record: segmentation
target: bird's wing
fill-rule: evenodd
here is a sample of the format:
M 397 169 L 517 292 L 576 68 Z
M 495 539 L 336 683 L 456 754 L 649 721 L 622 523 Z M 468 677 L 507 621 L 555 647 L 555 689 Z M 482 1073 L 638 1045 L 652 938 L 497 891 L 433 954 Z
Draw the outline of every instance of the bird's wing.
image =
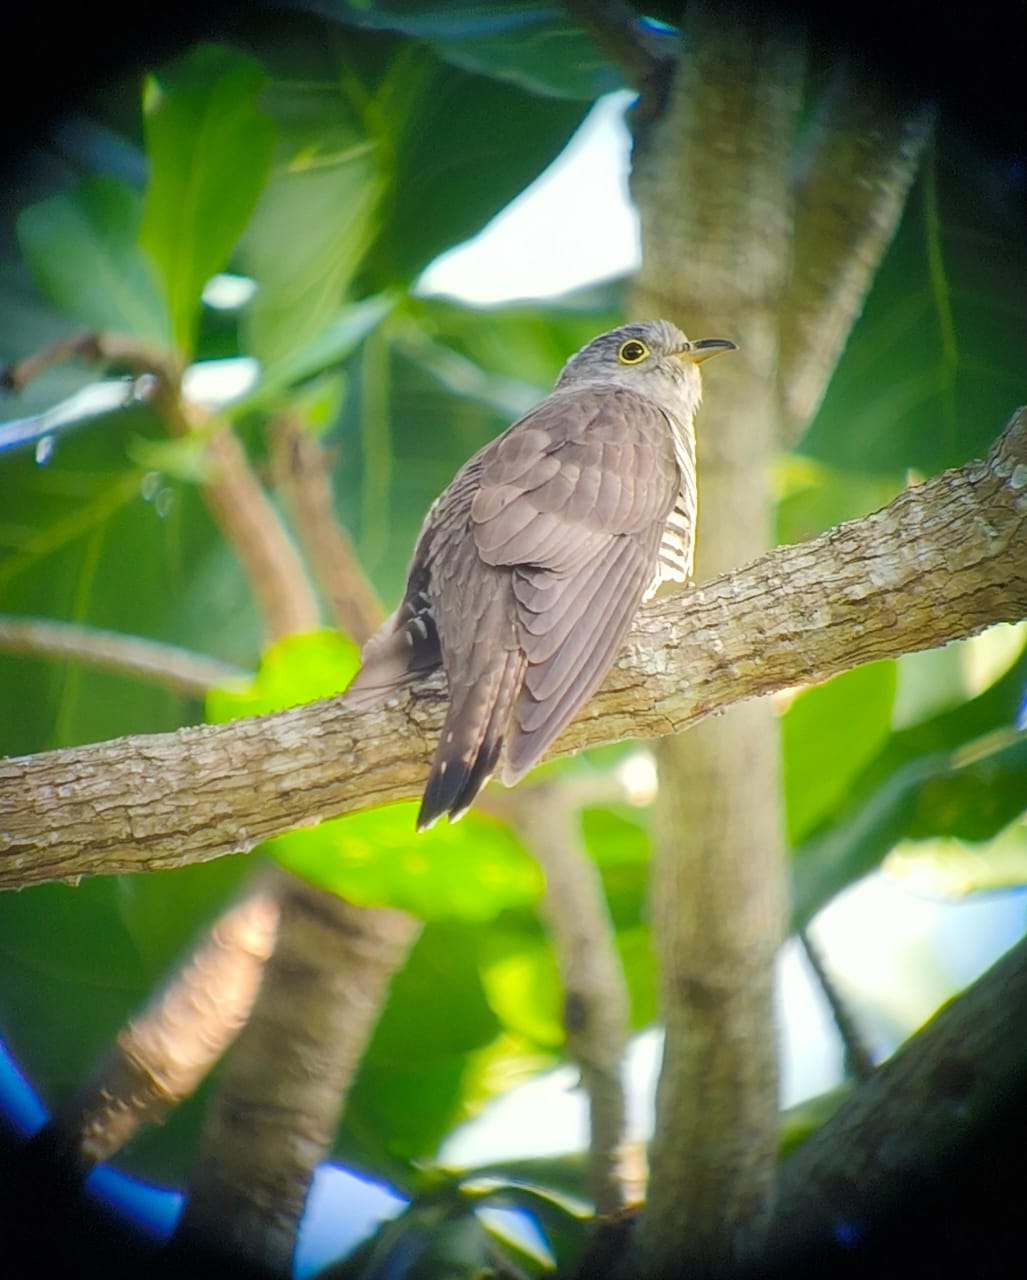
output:
M 480 473 L 469 511 L 477 555 L 485 565 L 511 570 L 516 634 L 527 665 L 506 740 L 504 782 L 512 783 L 537 761 L 547 746 L 591 694 L 613 660 L 655 571 L 662 532 L 681 486 L 668 419 L 656 403 L 631 391 L 575 391 L 554 394 L 480 454 Z

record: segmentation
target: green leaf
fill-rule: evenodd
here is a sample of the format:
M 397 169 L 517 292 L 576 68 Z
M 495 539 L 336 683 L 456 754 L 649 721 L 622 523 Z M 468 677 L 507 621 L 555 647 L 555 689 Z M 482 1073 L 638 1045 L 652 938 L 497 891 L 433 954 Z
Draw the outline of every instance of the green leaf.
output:
M 1023 812 L 1027 790 L 1027 733 L 1005 732 L 954 752 L 914 760 L 896 772 L 845 820 L 808 841 L 797 851 L 793 865 L 793 928 L 802 928 L 823 905 L 846 886 L 873 869 L 900 840 L 944 836 L 981 841 L 992 837 Z
M 458 919 L 483 923 L 495 918 L 503 910 L 536 902 L 544 883 L 536 863 L 520 848 L 505 826 L 480 815 L 468 815 L 457 825 L 444 824 L 417 835 L 415 828 L 417 803 L 404 803 L 355 814 L 271 840 L 266 847 L 281 864 L 312 883 L 359 905 L 400 908 L 424 919 Z
M 885 861 L 885 870 L 913 892 L 959 898 L 974 893 L 1017 888 L 1027 885 L 1027 824 L 1015 822 L 994 839 L 982 844 L 955 838 L 944 838 L 904 843 L 890 853 Z
M 387 1172 L 389 1161 L 430 1158 L 452 1126 L 469 1117 L 485 1100 L 517 1079 L 515 1049 L 485 997 L 478 968 L 478 931 L 460 923 L 434 922 L 426 925 L 405 966 L 394 977 L 387 1002 L 350 1094 L 336 1152 L 367 1167 Z
M 794 845 L 800 842 L 834 810 L 845 795 L 851 779 L 877 752 L 889 733 L 896 683 L 895 662 L 879 662 L 857 667 L 798 695 L 782 719 L 783 774 L 788 840 Z
M 488 1185 L 482 1194 L 482 1207 L 518 1211 L 535 1220 L 547 1242 L 560 1274 L 576 1274 L 576 1266 L 588 1242 L 594 1219 L 587 1202 L 577 1196 L 570 1200 L 551 1187 L 538 1183 L 532 1185 L 519 1181 L 497 1178 L 488 1180 Z M 518 1249 L 517 1257 L 523 1260 L 524 1254 Z M 506 1243 L 503 1233 L 499 1232 L 499 1238 Z
M 145 102 L 145 135 L 151 168 L 140 240 L 153 259 L 164 283 L 176 346 L 187 356 L 193 352 L 199 316 L 200 296 L 206 282 L 224 266 L 254 207 L 267 175 L 275 135 L 272 122 L 256 105 L 264 74 L 258 64 L 242 55 L 216 46 L 201 46 L 148 83 Z
M 169 316 L 152 266 L 137 244 L 143 201 L 131 187 L 110 177 L 95 177 L 23 210 L 16 222 L 20 246 L 39 288 L 55 303 L 90 329 L 115 331 L 164 344 L 170 338 Z
M 1006 730 L 1016 722 L 1027 687 L 1027 647 L 1003 674 L 975 697 L 957 703 L 892 733 L 879 752 L 851 782 L 849 810 L 853 811 L 903 767 L 923 758 L 953 751 L 999 730 Z M 921 655 L 908 655 L 900 660 L 900 695 L 904 667 L 910 664 L 919 665 Z M 934 671 L 934 681 L 938 684 L 938 673 Z
M 534 94 L 589 100 L 624 87 L 623 77 L 580 26 L 569 17 L 563 6 L 532 0 L 519 0 L 513 3 L 483 3 L 479 0 L 459 0 L 441 5 L 437 0 L 378 0 L 372 5 L 356 0 L 330 6 L 328 16 L 357 25 L 400 32 L 429 44 L 441 58 L 463 69 L 510 82 Z M 327 12 L 323 3 L 309 6 L 321 13 Z
M 216 723 L 288 708 L 341 692 L 349 682 L 359 663 L 357 646 L 340 632 L 324 629 L 307 633 L 289 635 L 277 641 L 265 651 L 257 674 L 253 680 L 233 687 L 209 690 L 206 701 L 207 721 Z
M 274 404 L 287 390 L 293 389 L 300 383 L 343 361 L 389 314 L 396 301 L 394 295 L 382 294 L 345 306 L 309 340 L 290 349 L 287 353 L 264 369 L 256 388 L 242 399 L 228 408 L 232 417 Z
M 531 939 L 521 932 L 494 927 L 483 937 L 481 947 L 481 977 L 490 1005 L 503 1023 L 542 1047 L 557 1049 L 563 1045 L 565 1038 L 563 1022 L 563 989 L 557 962 L 548 938 L 540 935 Z
M 257 281 L 259 291 L 244 315 L 244 348 L 266 365 L 282 362 L 316 338 L 337 313 L 378 229 L 376 215 L 386 182 L 383 166 L 384 143 L 357 109 L 343 68 L 326 66 L 323 79 L 272 81 L 262 101 L 278 123 L 278 142 L 272 174 L 261 195 L 240 246 L 242 267 Z
M 482 78 L 438 62 L 426 53 L 424 65 L 398 67 L 391 96 L 383 96 L 381 109 L 386 118 L 391 151 L 389 189 L 383 201 L 379 234 L 361 274 L 369 292 L 412 283 L 421 271 L 443 251 L 476 234 L 555 159 L 583 119 L 588 106 L 585 102 L 537 97 L 506 82 Z M 496 122 L 517 122 L 512 128 Z
M 939 128 L 908 202 L 899 230 L 875 279 L 817 415 L 800 446 L 802 452 L 845 470 L 896 474 L 913 467 L 925 476 L 984 454 L 1015 406 L 1027 401 L 1027 381 L 1021 337 L 1027 323 L 1027 259 L 1024 254 L 1023 203 L 987 156 L 969 149 L 956 132 Z

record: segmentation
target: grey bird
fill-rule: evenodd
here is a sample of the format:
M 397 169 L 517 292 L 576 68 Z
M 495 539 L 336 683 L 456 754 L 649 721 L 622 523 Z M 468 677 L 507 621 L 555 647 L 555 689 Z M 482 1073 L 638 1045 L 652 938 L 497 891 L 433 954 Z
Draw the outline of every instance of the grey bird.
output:
M 417 540 L 401 605 L 362 649 L 362 665 L 345 693 L 348 705 L 367 708 L 441 665 L 448 679 L 449 706 L 421 804 L 416 828 L 423 831 L 444 813 L 454 821 L 466 811 L 502 759 L 502 781 L 511 786 L 531 768 L 598 686 L 616 656 L 639 606 L 666 581 L 684 582 L 691 574 L 696 508 L 694 416 L 701 400 L 700 362 L 737 346 L 726 338 L 692 341 L 666 320 L 627 324 L 595 338 L 568 360 L 549 396 L 466 462 L 428 512 Z

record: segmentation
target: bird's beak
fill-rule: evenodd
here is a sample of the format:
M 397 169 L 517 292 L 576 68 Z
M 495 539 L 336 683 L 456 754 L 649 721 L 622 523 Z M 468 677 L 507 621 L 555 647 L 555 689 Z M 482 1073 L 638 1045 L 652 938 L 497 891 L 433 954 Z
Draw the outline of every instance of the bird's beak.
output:
M 698 364 L 714 356 L 738 349 L 737 344 L 727 339 L 713 338 L 691 341 L 684 349 L 674 353 L 680 361 Z

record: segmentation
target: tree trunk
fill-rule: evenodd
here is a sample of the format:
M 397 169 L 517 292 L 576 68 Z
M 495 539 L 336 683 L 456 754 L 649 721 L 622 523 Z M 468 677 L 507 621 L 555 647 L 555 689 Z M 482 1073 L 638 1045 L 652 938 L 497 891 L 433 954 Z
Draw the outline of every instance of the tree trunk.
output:
M 657 747 L 660 780 L 652 902 L 666 1039 L 650 1156 L 650 1191 L 637 1234 L 637 1255 L 646 1274 L 719 1270 L 737 1257 L 769 1217 L 778 1132 L 772 968 L 784 921 L 785 882 L 781 855 L 777 728 L 766 703 L 749 703 Z M 776 24 L 765 27 L 734 11 L 690 3 L 682 33 L 682 55 L 664 116 L 636 158 L 633 183 L 643 230 L 643 263 L 633 301 L 633 312 L 672 318 L 692 337 L 730 336 L 741 350 L 711 368 L 697 426 L 699 496 L 695 577 L 700 581 L 755 559 L 768 545 L 770 520 L 767 470 L 779 433 L 776 393 L 778 307 L 787 277 L 790 225 L 786 162 L 796 129 L 803 69 L 802 47 Z

